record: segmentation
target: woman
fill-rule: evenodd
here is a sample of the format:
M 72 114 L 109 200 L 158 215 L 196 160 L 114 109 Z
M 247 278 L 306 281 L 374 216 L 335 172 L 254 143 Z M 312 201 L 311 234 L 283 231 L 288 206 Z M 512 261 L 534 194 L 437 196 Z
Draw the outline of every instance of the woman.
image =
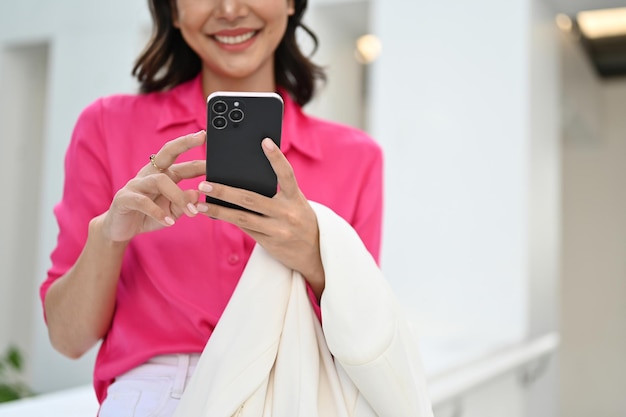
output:
M 307 200 L 316 201 L 333 209 L 353 226 L 373 256 L 378 260 L 381 229 L 382 183 L 382 157 L 380 148 L 361 131 L 306 116 L 301 109 L 312 97 L 322 71 L 301 54 L 294 37 L 306 7 L 306 0 L 150 0 L 155 34 L 133 70 L 141 84 L 141 94 L 104 97 L 89 105 L 78 118 L 66 156 L 64 195 L 55 210 L 60 230 L 47 280 L 40 287 L 51 343 L 60 352 L 71 358 L 79 357 L 101 340 L 93 378 L 96 394 L 102 405 L 100 415 L 171 415 L 199 356 L 230 298 L 255 243 L 261 244 L 277 261 L 303 274 L 308 284 L 314 309 L 324 290 L 324 272 L 320 259 L 316 218 Z M 285 99 L 285 110 L 281 150 L 268 139 L 263 142 L 264 151 L 278 177 L 280 191 L 272 198 L 205 181 L 206 96 L 217 90 L 240 91 L 277 91 Z M 254 209 L 257 214 L 204 203 L 207 195 Z

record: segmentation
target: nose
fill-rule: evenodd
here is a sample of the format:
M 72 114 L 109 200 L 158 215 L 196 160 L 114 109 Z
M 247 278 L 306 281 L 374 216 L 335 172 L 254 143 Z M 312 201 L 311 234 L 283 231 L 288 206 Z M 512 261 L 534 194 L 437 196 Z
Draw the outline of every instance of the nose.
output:
M 228 21 L 235 21 L 240 18 L 245 17 L 248 12 L 247 4 L 245 0 L 217 0 L 216 15 L 217 17 Z

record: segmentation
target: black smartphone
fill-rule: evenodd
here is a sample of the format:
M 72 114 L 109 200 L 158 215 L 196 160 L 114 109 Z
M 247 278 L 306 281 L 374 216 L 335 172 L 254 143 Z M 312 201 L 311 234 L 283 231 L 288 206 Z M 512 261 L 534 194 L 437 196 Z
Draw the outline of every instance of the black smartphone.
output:
M 277 178 L 261 147 L 261 143 L 264 138 L 271 138 L 280 148 L 284 103 L 279 94 L 271 92 L 222 92 L 213 92 L 207 99 L 206 180 L 252 191 L 270 197 L 277 193 Z M 242 209 L 242 207 L 207 196 L 206 202 L 233 208 Z

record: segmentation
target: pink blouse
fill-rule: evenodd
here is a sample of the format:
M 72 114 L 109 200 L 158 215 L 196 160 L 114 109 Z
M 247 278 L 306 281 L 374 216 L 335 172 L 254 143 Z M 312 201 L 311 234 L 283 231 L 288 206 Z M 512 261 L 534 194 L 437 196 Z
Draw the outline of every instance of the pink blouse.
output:
M 119 375 L 159 354 L 201 352 L 226 306 L 254 246 L 254 241 L 235 226 L 200 215 L 193 218 L 181 217 L 174 227 L 136 236 L 130 243 L 125 253 L 117 291 L 116 309 L 111 326 L 101 345 L 95 365 L 94 386 L 100 403 L 105 398 L 108 385 Z M 202 92 L 200 76 L 167 92 L 138 95 L 117 95 L 99 99 L 85 109 L 77 121 L 65 159 L 65 183 L 62 199 L 54 209 L 60 230 L 57 245 L 51 256 L 52 265 L 40 290 L 42 302 L 50 285 L 74 264 L 86 241 L 89 220 L 108 209 L 116 191 L 125 185 L 148 161 L 148 156 L 161 148 L 164 143 L 174 138 L 206 128 L 205 99 Z M 286 94 L 281 94 L 286 104 L 281 148 L 292 165 L 300 187 L 307 198 L 330 207 L 352 225 L 377 261 L 379 256 L 381 235 L 383 158 L 381 148 L 360 130 L 307 116 Z M 205 149 L 195 148 L 181 156 L 180 161 L 205 159 Z M 180 182 L 182 189 L 196 189 L 203 177 Z

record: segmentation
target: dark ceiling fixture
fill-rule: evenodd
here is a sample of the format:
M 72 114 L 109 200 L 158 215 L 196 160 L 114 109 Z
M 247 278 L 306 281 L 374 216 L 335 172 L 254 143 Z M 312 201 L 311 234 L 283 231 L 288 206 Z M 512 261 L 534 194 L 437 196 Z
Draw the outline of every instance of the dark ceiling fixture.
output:
M 604 78 L 626 77 L 626 8 L 615 8 L 611 9 L 591 10 L 579 12 L 571 21 L 571 30 L 576 31 L 580 38 L 581 43 L 599 75 Z
M 590 57 L 599 75 L 606 78 L 611 77 L 626 76 L 626 35 L 617 37 L 591 39 L 589 38 L 581 37 L 581 41 Z

